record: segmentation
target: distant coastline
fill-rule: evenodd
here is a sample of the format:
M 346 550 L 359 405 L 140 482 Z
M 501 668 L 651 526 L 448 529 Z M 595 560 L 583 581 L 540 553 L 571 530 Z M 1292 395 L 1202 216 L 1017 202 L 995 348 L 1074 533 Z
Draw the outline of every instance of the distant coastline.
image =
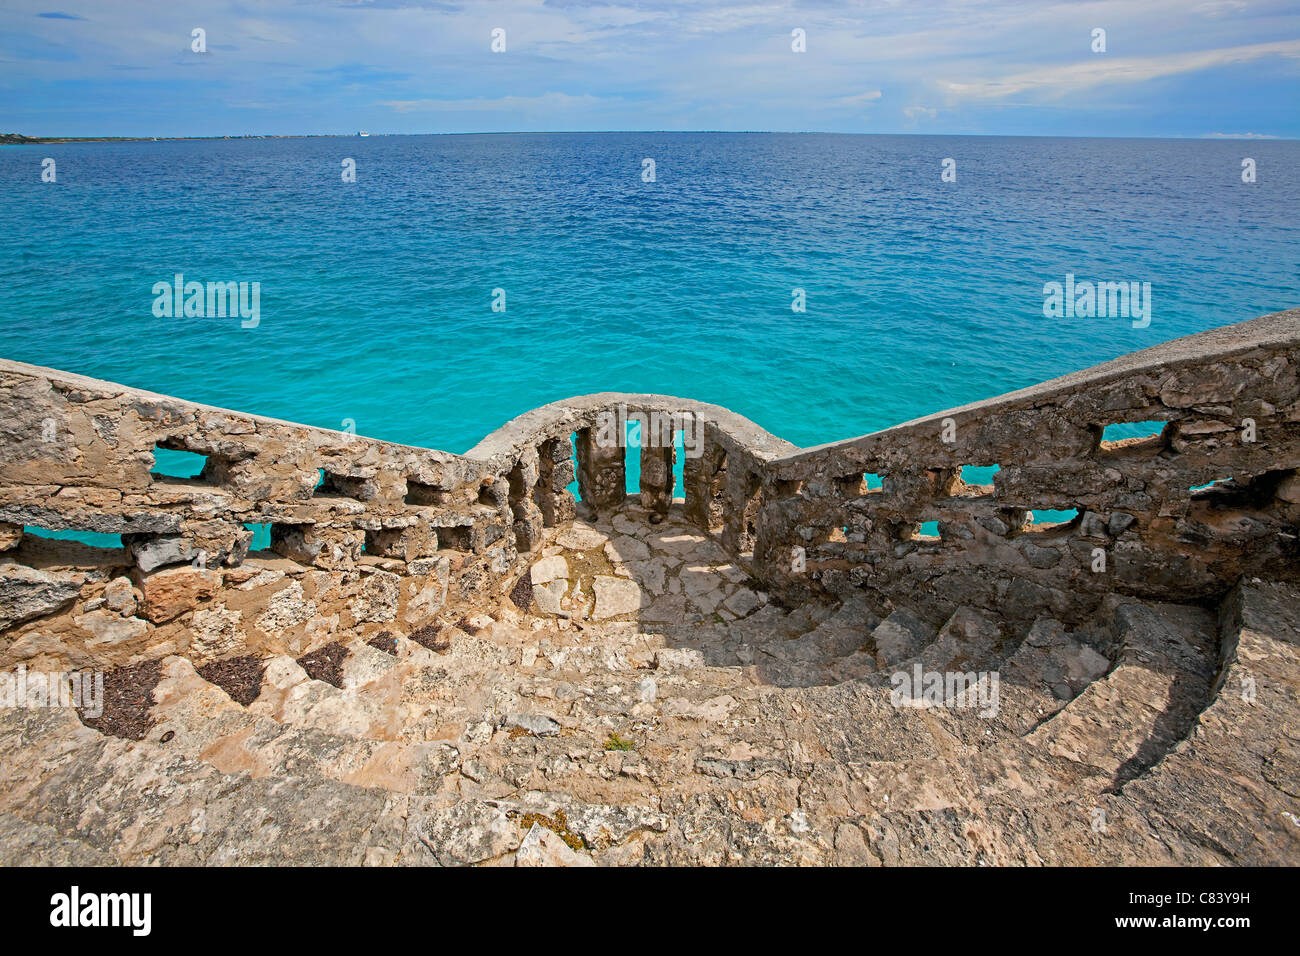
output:
M 332 134 L 257 134 L 210 136 L 159 136 L 155 137 L 109 136 L 67 137 L 30 137 L 17 133 L 2 133 L 0 137 L 0 145 L 118 142 L 183 141 L 194 140 L 271 139 L 332 138 Z

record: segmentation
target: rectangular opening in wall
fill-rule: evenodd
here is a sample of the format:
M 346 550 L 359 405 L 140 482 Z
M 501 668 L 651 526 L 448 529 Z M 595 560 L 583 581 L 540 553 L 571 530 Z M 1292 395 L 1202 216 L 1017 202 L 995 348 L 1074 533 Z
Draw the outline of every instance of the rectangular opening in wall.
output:
M 963 484 L 970 486 L 984 487 L 994 485 L 994 475 L 1000 471 L 1000 465 L 994 464 L 986 466 L 966 465 L 961 468 L 960 476 Z
M 713 472 L 707 479 L 707 503 L 708 529 L 711 534 L 720 534 L 725 527 L 727 506 L 726 498 L 727 456 L 725 449 L 716 449 L 717 457 Z
M 289 523 L 271 522 L 270 527 L 270 550 L 279 555 L 304 565 L 314 563 L 325 545 L 318 536 L 314 525 L 310 523 Z
M 113 534 L 70 529 L 49 529 L 39 526 L 23 526 L 21 540 L 14 548 L 6 552 L 6 556 L 22 564 L 41 566 L 51 563 L 71 567 L 111 567 L 132 564 L 132 559 L 119 534 Z
M 897 531 L 902 541 L 910 541 L 928 543 L 933 543 L 941 540 L 940 523 L 936 520 L 909 524 L 903 523 L 897 526 Z
M 363 553 L 392 557 L 406 558 L 401 546 L 402 537 L 406 529 L 400 528 L 383 528 L 364 531 Z
M 166 447 L 158 443 L 154 449 L 154 463 L 150 476 L 155 479 L 190 480 L 203 480 L 203 473 L 208 463 L 208 457 L 198 453 Z
M 408 477 L 407 484 L 407 491 L 404 499 L 406 504 L 419 507 L 436 506 L 441 506 L 445 504 L 447 499 L 447 492 L 433 485 L 422 483 Z
M 1234 480 L 1231 478 L 1217 479 L 1205 484 L 1190 487 L 1188 492 L 1194 493 L 1231 483 Z
M 1077 509 L 1065 510 L 1037 509 L 1028 513 L 1029 525 L 1028 531 L 1037 532 L 1062 529 L 1078 519 L 1079 513 Z
M 761 503 L 761 476 L 757 473 L 748 473 L 745 479 L 745 494 L 743 508 L 743 532 L 739 546 L 741 556 L 748 559 L 752 553 L 757 534 L 757 521 Z
M 531 489 L 527 487 L 522 462 L 517 461 L 508 472 L 507 479 L 509 489 L 508 498 L 512 511 L 523 503 L 529 496 Z
M 1259 512 L 1271 509 L 1281 499 L 1283 490 L 1298 472 L 1293 469 L 1281 469 L 1243 478 L 1236 477 L 1220 479 L 1191 489 L 1191 501 L 1198 510 L 1208 507 L 1212 510 L 1235 510 L 1241 512 Z M 1289 506 L 1291 496 L 1288 491 L 1284 500 Z
M 1137 422 L 1115 423 L 1107 425 L 1102 429 L 1099 448 L 1104 451 L 1114 451 L 1122 449 L 1146 446 L 1159 447 L 1163 433 L 1167 423 L 1162 421 L 1149 420 Z
M 62 529 L 53 530 L 35 526 L 23 526 L 23 535 L 55 541 L 69 541 L 100 549 L 122 549 L 123 543 L 120 534 Z
M 1162 433 L 1167 422 L 1150 420 L 1145 421 L 1122 423 L 1114 423 L 1104 427 L 1102 437 L 1103 441 L 1112 442 L 1135 438 L 1147 438 L 1157 436 Z
M 669 414 L 658 411 L 646 412 L 629 412 L 625 427 L 625 493 L 630 496 L 641 493 L 641 457 L 643 448 L 663 448 L 670 442 L 677 451 L 673 469 L 675 479 L 682 474 L 682 460 L 684 452 L 684 433 L 679 429 L 673 429 L 673 417 Z M 684 484 L 680 496 L 684 498 Z M 678 497 L 675 489 L 672 497 Z
M 472 548 L 472 528 L 468 526 L 450 526 L 436 528 L 438 550 L 452 550 L 462 552 L 470 552 Z
M 629 495 L 634 495 L 640 493 L 641 453 L 641 446 L 643 426 L 641 420 L 629 418 L 625 425 L 625 445 L 624 452 L 625 474 L 625 492 Z
M 578 435 L 576 431 L 570 435 L 570 442 L 572 459 L 575 464 L 575 478 L 566 486 L 566 490 L 574 497 L 575 501 L 581 501 L 581 496 L 579 492 L 579 482 L 576 473 L 576 464 L 578 461 L 578 447 L 577 449 Z
M 249 552 L 269 550 L 271 546 L 271 523 L 244 523 L 244 528 L 253 532 L 253 538 L 248 547 Z
M 335 497 L 361 501 L 369 499 L 370 482 L 366 479 L 351 477 L 327 471 L 327 469 L 319 469 L 320 478 L 313 492 L 313 497 Z
M 684 430 L 679 429 L 674 431 L 674 457 L 672 473 L 672 499 L 677 502 L 684 502 L 685 498 L 684 472 L 685 458 L 685 434 Z

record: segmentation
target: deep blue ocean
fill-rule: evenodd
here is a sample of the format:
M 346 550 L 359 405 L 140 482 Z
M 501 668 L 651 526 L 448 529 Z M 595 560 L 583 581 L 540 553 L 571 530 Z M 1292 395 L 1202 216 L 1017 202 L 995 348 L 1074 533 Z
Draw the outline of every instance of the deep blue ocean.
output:
M 511 417 L 549 401 L 602 390 L 661 392 L 723 404 L 800 446 L 841 439 L 1034 383 L 1172 338 L 1300 304 L 1300 142 L 751 134 L 608 133 L 189 141 L 0 146 L 0 355 L 213 404 L 338 429 L 350 418 L 359 434 L 461 453 Z M 1045 319 L 1042 286 L 1068 273 L 1083 279 L 1151 282 L 1153 319 L 1145 330 L 1122 318 Z M 238 318 L 155 318 L 153 286 L 180 272 L 187 280 L 260 282 L 260 323 L 245 329 Z M 1256 160 L 1257 182 L 1242 183 L 1241 158 Z M 941 182 L 941 161 L 957 160 L 957 182 Z M 793 288 L 806 289 L 806 313 L 791 312 Z M 41 182 L 43 158 L 55 159 L 57 183 Z M 344 158 L 356 160 L 356 183 L 340 178 Z M 641 179 L 645 157 L 655 160 L 656 182 Z M 506 312 L 491 310 L 497 288 L 506 290 Z

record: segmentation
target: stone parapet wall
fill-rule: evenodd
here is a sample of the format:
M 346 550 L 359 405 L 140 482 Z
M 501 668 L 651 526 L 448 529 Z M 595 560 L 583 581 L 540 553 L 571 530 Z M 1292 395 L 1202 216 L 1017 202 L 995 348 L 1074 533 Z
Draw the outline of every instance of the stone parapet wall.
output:
M 1013 618 L 1086 616 L 1108 592 L 1176 600 L 1218 598 L 1243 575 L 1289 576 L 1300 566 L 1300 309 L 1170 342 L 1051 382 L 844 442 L 801 450 L 724 408 L 667 396 L 601 393 L 543 406 L 510 422 L 463 455 L 420 449 L 214 408 L 21 363 L 0 361 L 0 532 L 0 666 L 20 660 L 134 660 L 180 651 L 200 660 L 260 649 L 306 651 L 338 631 L 420 627 L 470 614 L 511 590 L 548 527 L 620 506 L 625 495 L 627 450 L 613 439 L 627 418 L 644 418 L 640 497 L 652 521 L 671 507 L 675 459 L 681 454 L 685 514 L 788 602 L 865 593 L 883 608 L 905 598 L 945 616 L 959 605 L 983 607 Z M 24 527 L 121 534 L 121 549 L 86 548 L 24 535 Z M 158 447 L 205 456 L 203 472 L 189 479 L 161 476 L 154 467 Z M 1102 440 L 1106 425 L 1143 421 L 1164 423 L 1158 436 L 1113 443 Z M 1000 466 L 990 486 L 964 484 L 962 467 Z M 1032 523 L 1031 514 L 1045 509 L 1077 511 L 1072 520 L 1052 526 Z M 251 525 L 270 525 L 271 551 L 250 555 Z
M 368 540 L 376 553 L 405 559 L 436 555 L 439 527 L 473 529 L 454 532 L 484 544 L 503 536 L 491 528 L 504 510 L 504 488 L 494 488 L 496 477 L 457 456 L 218 409 L 44 369 L 0 362 L 0 398 L 6 418 L 0 467 L 0 523 L 121 535 L 142 571 L 205 551 L 208 565 L 236 566 L 242 561 L 253 535 L 245 523 L 271 524 L 275 550 L 322 569 L 354 562 Z M 193 453 L 206 458 L 202 473 L 192 478 L 169 477 L 154 471 L 156 447 Z
M 765 473 L 755 568 L 770 587 L 795 594 L 871 590 L 887 601 L 907 597 L 943 616 L 961 604 L 989 608 L 1006 617 L 1028 619 L 1046 611 L 1068 620 L 1090 612 L 1104 594 L 1116 592 L 1170 601 L 1220 597 L 1241 575 L 1293 576 L 1300 567 L 1300 479 L 1300 309 L 1172 341 L 1026 390 L 930 416 L 861 438 L 805 450 L 771 463 Z M 1151 437 L 1104 442 L 1106 425 L 1136 422 L 1163 422 Z M 991 485 L 967 485 L 961 478 L 963 466 L 1000 466 Z M 1031 513 L 1043 510 L 1076 511 L 1072 520 L 1054 525 L 1031 524 Z M 794 570 L 791 549 L 802 547 L 804 571 Z M 881 488 L 868 491 L 863 476 L 880 475 Z M 937 522 L 937 536 L 919 534 L 925 522 Z
M 247 653 L 300 654 L 344 635 L 392 629 L 405 632 L 463 621 L 509 592 L 542 542 L 542 529 L 572 522 L 579 508 L 569 487 L 577 480 L 588 514 L 621 504 L 625 493 L 624 448 L 598 441 L 603 414 L 644 414 L 666 424 L 669 447 L 644 449 L 641 488 L 652 510 L 665 514 L 670 504 L 673 460 L 671 423 L 684 421 L 710 450 L 707 468 L 688 458 L 686 477 L 711 503 L 694 511 L 724 520 L 729 482 L 724 462 L 730 451 L 733 473 L 755 490 L 765 461 L 796 449 L 722 408 L 659 396 L 597 395 L 546 406 L 507 424 L 465 456 L 406 446 L 215 408 L 19 362 L 0 362 L 0 629 L 0 667 L 25 662 L 61 667 L 118 664 L 180 652 L 201 662 Z M 202 471 L 190 479 L 164 475 L 155 468 L 158 448 L 205 456 Z M 75 531 L 120 536 L 121 547 L 103 548 L 50 539 L 39 532 Z M 257 525 L 269 526 L 270 549 L 249 554 Z M 728 541 L 744 534 L 734 520 L 725 531 Z
M 463 457 L 218 409 L 34 366 L 4 361 L 0 367 L 0 627 L 11 627 L 11 642 L 0 654 L 8 662 L 48 654 L 80 664 L 78 653 L 89 648 L 90 661 L 134 659 L 198 647 L 195 658 L 210 656 L 205 646 L 231 652 L 247 649 L 305 650 L 340 626 L 349 627 L 400 622 L 407 628 L 428 624 L 450 602 L 488 598 L 518 565 L 506 477 Z M 155 470 L 156 448 L 204 456 L 202 471 L 191 479 L 165 476 Z M 95 548 L 23 534 L 24 528 L 120 535 L 122 548 Z M 270 549 L 247 561 L 254 531 L 248 525 L 269 525 Z M 244 588 L 262 601 L 245 599 Z
M 625 434 L 624 422 L 640 417 L 646 436 L 638 452 L 641 468 L 639 491 L 642 504 L 653 512 L 665 512 L 671 503 L 674 467 L 681 456 L 685 511 L 698 525 L 719 535 L 725 548 L 738 553 L 752 550 L 759 487 L 770 463 L 798 451 L 796 447 L 723 407 L 669 396 L 625 393 L 598 393 L 547 405 L 516 418 L 468 451 L 466 457 L 498 470 L 529 462 L 536 448 L 551 447 L 566 451 L 571 441 L 576 450 L 575 467 L 582 504 L 596 512 L 620 505 L 626 494 L 626 465 L 628 449 L 610 442 L 610 423 L 615 436 Z

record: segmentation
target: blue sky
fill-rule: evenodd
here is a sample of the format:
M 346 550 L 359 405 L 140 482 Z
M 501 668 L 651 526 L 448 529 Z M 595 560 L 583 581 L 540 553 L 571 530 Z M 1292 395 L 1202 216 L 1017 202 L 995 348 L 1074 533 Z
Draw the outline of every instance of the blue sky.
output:
M 270 2 L 99 0 L 7 0 L 0 14 L 0 130 L 37 135 L 198 135 L 379 132 L 400 133 L 549 130 L 816 130 L 840 132 L 1300 138 L 1300 5 L 1293 0 L 1153 0 L 1117 2 L 721 0 L 490 0 L 407 0 Z M 206 30 L 206 54 L 191 52 L 193 29 Z M 506 52 L 490 51 L 493 28 L 505 29 Z M 1105 29 L 1106 53 L 1091 50 L 1095 28 Z M 794 29 L 806 33 L 806 53 L 791 50 Z

